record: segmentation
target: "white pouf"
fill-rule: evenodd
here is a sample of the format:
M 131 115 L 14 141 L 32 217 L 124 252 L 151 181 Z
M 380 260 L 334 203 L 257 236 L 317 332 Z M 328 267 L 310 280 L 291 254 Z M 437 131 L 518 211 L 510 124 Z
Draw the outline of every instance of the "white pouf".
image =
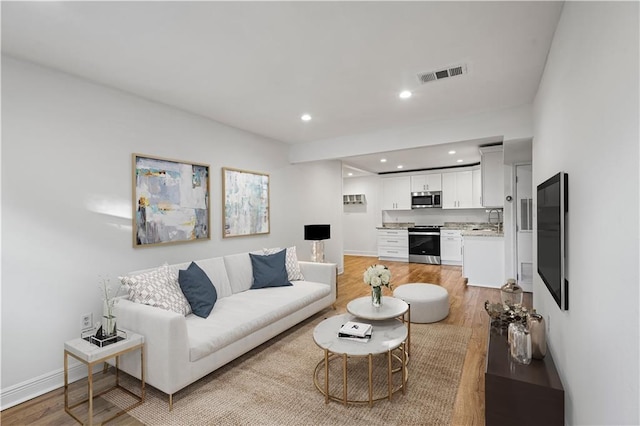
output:
M 399 286 L 393 292 L 394 297 L 404 300 L 410 305 L 412 323 L 430 323 L 439 321 L 447 317 L 449 312 L 449 296 L 446 289 L 438 285 L 421 283 L 412 283 Z

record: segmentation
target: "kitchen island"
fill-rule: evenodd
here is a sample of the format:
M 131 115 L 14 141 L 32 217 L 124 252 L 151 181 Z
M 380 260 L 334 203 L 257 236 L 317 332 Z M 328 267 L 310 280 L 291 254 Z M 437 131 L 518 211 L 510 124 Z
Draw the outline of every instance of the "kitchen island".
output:
M 504 237 L 502 233 L 484 234 L 481 233 L 477 234 L 463 232 L 463 268 L 462 275 L 468 279 L 468 285 L 496 288 L 500 288 L 504 284 L 505 266 L 504 261 L 505 257 L 504 250 Z

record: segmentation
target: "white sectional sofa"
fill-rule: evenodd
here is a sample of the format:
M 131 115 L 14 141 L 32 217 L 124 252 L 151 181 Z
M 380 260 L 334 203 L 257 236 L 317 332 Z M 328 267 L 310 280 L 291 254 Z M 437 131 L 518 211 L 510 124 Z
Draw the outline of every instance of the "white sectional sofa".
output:
M 248 252 L 203 260 L 195 262 L 207 275 L 216 288 L 218 299 L 208 317 L 201 318 L 192 314 L 185 316 L 175 312 L 131 301 L 124 297 L 115 304 L 118 328 L 129 330 L 145 336 L 145 382 L 169 395 L 169 408 L 172 408 L 174 393 L 192 383 L 316 313 L 332 305 L 336 299 L 336 264 L 327 263 L 297 262 L 305 279 L 291 282 L 292 286 L 257 289 L 250 289 L 253 280 L 251 259 Z M 140 379 L 140 356 L 133 354 L 122 356 L 119 368 Z M 185 270 L 191 262 L 168 266 Z M 134 275 L 145 271 L 137 271 L 126 275 Z

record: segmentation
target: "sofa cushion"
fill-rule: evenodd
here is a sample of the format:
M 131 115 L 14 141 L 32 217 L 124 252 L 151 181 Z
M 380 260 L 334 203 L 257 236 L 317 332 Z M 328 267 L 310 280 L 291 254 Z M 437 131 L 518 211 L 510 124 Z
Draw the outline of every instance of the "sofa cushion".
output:
M 180 270 L 178 282 L 182 291 L 189 302 L 193 314 L 203 318 L 208 317 L 217 299 L 217 293 L 216 289 L 207 275 L 196 263 L 192 262 L 186 270 Z
M 228 276 L 226 272 L 224 261 L 222 257 L 213 258 L 194 261 L 207 275 L 216 289 L 218 298 L 227 297 L 232 294 Z M 187 269 L 191 262 L 185 262 L 167 266 L 173 275 L 177 286 L 179 270 Z
M 240 254 L 228 255 L 223 257 L 225 266 L 229 280 L 232 293 L 235 294 L 249 290 L 253 281 L 252 264 L 248 253 L 242 253 Z
M 207 275 L 217 290 L 218 298 L 231 296 L 232 293 L 230 284 L 225 267 L 224 261 L 222 257 L 194 261 Z
M 288 276 L 288 281 L 300 280 L 304 280 L 304 277 L 300 269 L 296 251 L 296 246 L 286 248 L 286 255 L 285 264 Z M 262 252 L 266 255 L 274 254 L 280 251 L 282 248 L 271 248 L 269 249 L 265 248 Z
M 186 317 L 189 340 L 189 347 L 190 361 L 194 362 L 212 353 L 217 351 L 242 338 L 301 309 L 331 293 L 331 289 L 328 285 L 320 283 L 303 281 L 294 281 L 291 286 L 259 289 L 239 293 L 219 300 L 208 318 L 204 319 L 193 315 Z
M 286 251 L 282 250 L 272 255 L 260 255 L 250 254 L 250 258 L 252 263 L 253 275 L 253 281 L 251 289 L 257 289 L 271 287 L 292 286 L 288 280 L 288 276 L 285 265 Z
M 161 267 L 132 275 L 120 277 L 122 283 L 129 293 L 129 299 L 134 302 L 148 305 L 176 312 L 183 315 L 187 315 L 191 313 L 191 306 L 179 287 L 168 266 L 166 264 Z

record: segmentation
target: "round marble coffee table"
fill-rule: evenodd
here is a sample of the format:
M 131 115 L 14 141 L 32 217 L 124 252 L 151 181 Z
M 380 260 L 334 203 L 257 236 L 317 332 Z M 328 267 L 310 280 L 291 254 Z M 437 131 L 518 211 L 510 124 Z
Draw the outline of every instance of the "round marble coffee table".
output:
M 386 398 L 391 400 L 393 393 L 401 390 L 404 395 L 408 375 L 405 346 L 408 335 L 408 330 L 404 323 L 393 319 L 381 320 L 372 322 L 373 328 L 371 339 L 367 342 L 356 342 L 338 337 L 338 331 L 342 325 L 348 321 L 359 321 L 352 314 L 343 314 L 326 319 L 316 326 L 313 333 L 314 342 L 324 350 L 324 357 L 316 366 L 314 372 L 314 383 L 316 387 L 325 397 L 325 404 L 331 400 L 343 402 L 345 406 L 349 404 L 366 403 L 372 406 L 372 402 Z M 347 393 L 348 385 L 347 381 L 348 361 L 349 357 L 368 357 L 368 400 L 347 399 Z M 387 380 L 388 394 L 385 396 L 373 398 L 373 356 L 387 354 Z M 343 393 L 342 397 L 329 393 L 329 362 L 342 358 L 343 364 Z M 401 385 L 394 389 L 392 376 L 393 372 L 392 363 L 393 358 L 400 362 L 400 368 L 394 371 L 401 373 Z M 318 382 L 318 372 L 324 365 L 324 389 Z M 400 347 L 400 355 L 391 353 Z
M 383 296 L 381 306 L 375 308 L 372 304 L 370 295 L 352 300 L 348 303 L 346 308 L 348 312 L 360 318 L 370 320 L 380 320 L 391 319 L 400 317 L 404 317 L 404 314 L 409 312 L 409 305 L 401 299 L 393 297 Z
M 411 314 L 410 305 L 401 299 L 393 297 L 383 296 L 381 306 L 375 308 L 372 304 L 370 295 L 352 300 L 346 306 L 347 311 L 358 318 L 375 321 L 380 320 L 393 319 L 397 318 L 407 325 L 408 329 L 407 348 L 407 354 L 410 354 L 411 340 Z

